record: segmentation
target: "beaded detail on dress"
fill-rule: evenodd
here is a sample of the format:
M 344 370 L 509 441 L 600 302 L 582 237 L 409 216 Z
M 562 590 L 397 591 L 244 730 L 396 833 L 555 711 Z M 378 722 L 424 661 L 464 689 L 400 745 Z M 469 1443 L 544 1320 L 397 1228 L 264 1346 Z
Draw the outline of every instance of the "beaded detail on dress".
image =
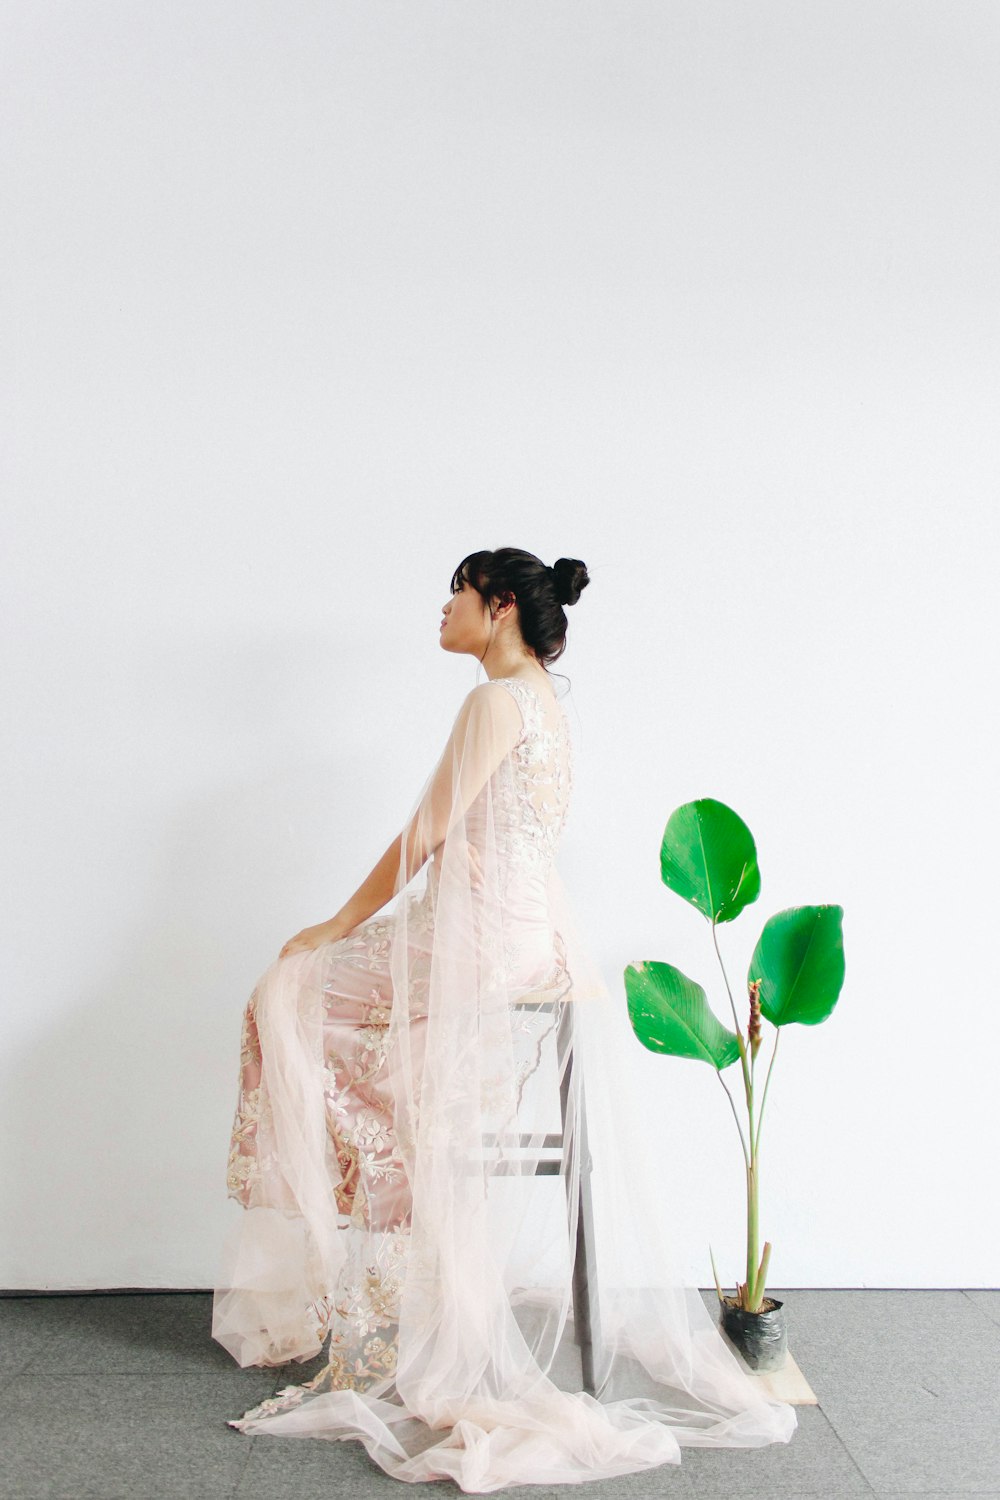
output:
M 493 787 L 495 828 L 499 846 L 505 851 L 508 873 L 547 873 L 567 819 L 572 792 L 572 744 L 565 712 L 556 704 L 556 723 L 545 710 L 541 692 L 521 678 L 499 677 L 491 680 L 502 684 L 516 699 L 523 718 L 523 729 L 511 753 L 494 774 Z

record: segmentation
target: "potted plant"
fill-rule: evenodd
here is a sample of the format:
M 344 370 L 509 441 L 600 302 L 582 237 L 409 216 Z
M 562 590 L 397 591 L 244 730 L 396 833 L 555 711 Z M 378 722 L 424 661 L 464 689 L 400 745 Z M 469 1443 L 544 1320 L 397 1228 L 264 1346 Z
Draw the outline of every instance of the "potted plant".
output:
M 759 1252 L 760 1137 L 766 1098 L 781 1028 L 793 1023 L 816 1025 L 830 1016 L 839 996 L 845 972 L 842 930 L 843 907 L 828 904 L 788 908 L 770 917 L 763 927 L 747 971 L 748 1023 L 744 1038 L 716 935 L 716 925 L 733 920 L 760 895 L 760 878 L 755 843 L 749 828 L 731 808 L 712 798 L 702 798 L 676 808 L 667 822 L 659 852 L 662 882 L 699 910 L 709 922 L 736 1029 L 731 1032 L 712 1012 L 702 987 L 671 964 L 652 960 L 627 965 L 624 972 L 629 1018 L 638 1040 L 651 1051 L 703 1061 L 713 1066 L 730 1102 L 742 1144 L 746 1175 L 747 1228 L 746 1277 L 732 1298 L 724 1297 L 709 1245 L 722 1327 L 752 1369 L 763 1371 L 781 1368 L 786 1359 L 787 1343 L 782 1301 L 764 1296 L 772 1246 L 767 1240 Z M 775 1028 L 774 1044 L 759 1101 L 755 1072 L 764 1019 Z M 748 1122 L 746 1135 L 723 1071 L 739 1060 Z

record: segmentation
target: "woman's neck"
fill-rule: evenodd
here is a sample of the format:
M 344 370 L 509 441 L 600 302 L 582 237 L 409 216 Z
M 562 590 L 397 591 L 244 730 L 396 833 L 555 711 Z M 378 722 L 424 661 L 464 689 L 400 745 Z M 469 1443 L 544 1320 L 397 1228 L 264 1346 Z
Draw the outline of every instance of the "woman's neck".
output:
M 487 667 L 486 662 L 482 663 L 489 679 L 504 678 L 519 678 L 539 683 L 543 680 L 550 684 L 549 675 L 537 661 L 520 655 L 512 655 L 504 659 L 492 660 Z M 548 691 L 554 698 L 554 691 L 549 684 Z

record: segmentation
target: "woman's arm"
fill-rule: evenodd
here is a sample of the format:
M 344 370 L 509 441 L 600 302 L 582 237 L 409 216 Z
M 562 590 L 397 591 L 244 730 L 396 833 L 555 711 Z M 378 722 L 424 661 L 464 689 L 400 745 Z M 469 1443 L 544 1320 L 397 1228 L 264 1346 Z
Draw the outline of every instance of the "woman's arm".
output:
M 397 876 L 399 872 L 403 835 L 402 831 L 393 841 L 361 885 L 328 924 L 337 937 L 344 936 L 387 904 L 395 893 Z M 408 840 L 406 869 L 410 878 L 419 870 L 430 856 L 432 849 L 423 847 L 417 835 L 417 828 L 412 826 Z
M 384 906 L 408 884 L 464 816 L 476 794 L 516 742 L 523 726 L 519 707 L 505 688 L 486 681 L 470 691 L 461 707 L 445 749 L 425 786 L 413 815 L 351 897 L 329 921 L 305 930 L 283 946 L 280 957 L 299 948 L 310 948 L 342 938 Z M 470 851 L 474 879 L 476 861 Z
M 312 949 L 326 943 L 338 941 L 384 906 L 394 896 L 399 869 L 403 834 L 401 832 L 388 848 L 362 884 L 340 910 L 329 920 L 303 930 L 285 944 L 278 957 L 283 957 L 301 949 Z M 427 854 L 420 862 L 426 862 Z
M 471 690 L 462 704 L 446 747 L 426 785 L 415 813 L 361 885 L 328 925 L 341 937 L 384 906 L 395 895 L 397 875 L 402 885 L 408 885 L 467 809 L 478 791 L 516 741 L 522 727 L 521 712 L 507 690 L 487 682 Z

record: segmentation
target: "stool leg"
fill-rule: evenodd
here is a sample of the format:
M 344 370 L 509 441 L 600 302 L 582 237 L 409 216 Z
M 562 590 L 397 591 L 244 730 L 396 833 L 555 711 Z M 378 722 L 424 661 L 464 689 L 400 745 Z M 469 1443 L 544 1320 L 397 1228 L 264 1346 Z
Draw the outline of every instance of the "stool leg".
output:
M 593 1395 L 597 1395 L 594 1367 L 594 1346 L 599 1337 L 599 1307 L 597 1293 L 595 1232 L 590 1174 L 592 1163 L 587 1144 L 583 1091 L 581 1083 L 579 1107 L 579 1131 L 580 1169 L 576 1256 L 574 1268 L 574 1309 L 579 1309 L 581 1359 L 584 1389 Z
M 577 1110 L 574 1122 L 579 1165 L 579 1181 L 573 1275 L 573 1300 L 576 1343 L 580 1346 L 583 1386 L 590 1395 L 597 1395 L 594 1365 L 594 1346 L 599 1340 L 599 1306 L 597 1292 L 596 1241 L 590 1177 L 592 1165 L 587 1139 L 583 1082 L 581 1078 L 576 1098 Z M 564 1004 L 559 1031 L 560 1058 L 565 1057 L 560 1088 L 560 1099 L 564 1144 L 568 1138 L 567 1124 L 574 1058 L 570 1004 Z

